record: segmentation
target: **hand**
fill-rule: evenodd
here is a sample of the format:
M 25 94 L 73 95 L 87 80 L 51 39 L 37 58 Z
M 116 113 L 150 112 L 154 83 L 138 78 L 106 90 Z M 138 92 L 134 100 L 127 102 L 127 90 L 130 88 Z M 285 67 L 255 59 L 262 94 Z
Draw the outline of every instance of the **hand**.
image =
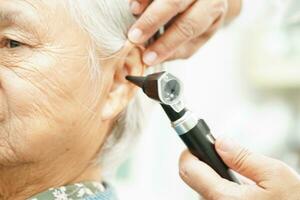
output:
M 226 180 L 222 178 L 210 167 L 193 156 L 186 150 L 182 155 L 180 161 L 180 174 L 183 180 L 192 188 L 208 200 L 300 200 L 300 178 L 293 170 L 280 161 L 257 154 L 251 152 L 228 140 L 218 140 L 216 143 L 216 148 L 219 154 L 227 165 L 232 169 L 251 180 L 255 183 L 240 185 Z
M 169 60 L 187 58 L 194 54 L 215 32 L 222 24 L 226 17 L 232 18 L 232 12 L 235 16 L 240 11 L 233 11 L 228 9 L 228 2 L 233 5 L 229 7 L 238 10 L 240 9 L 240 0 L 154 0 L 130 0 L 132 12 L 137 15 L 143 13 L 136 23 L 134 24 L 129 32 L 128 37 L 131 42 L 138 44 L 143 44 L 149 40 L 160 28 L 168 23 L 170 24 L 164 35 L 146 49 L 143 59 L 145 64 L 150 65 L 154 65 L 166 60 Z M 230 16 L 226 15 L 230 12 Z

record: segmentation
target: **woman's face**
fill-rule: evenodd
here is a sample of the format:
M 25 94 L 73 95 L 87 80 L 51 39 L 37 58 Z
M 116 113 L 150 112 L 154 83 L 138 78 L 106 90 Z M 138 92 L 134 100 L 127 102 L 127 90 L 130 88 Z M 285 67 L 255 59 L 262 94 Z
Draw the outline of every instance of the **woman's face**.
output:
M 88 49 L 91 41 L 86 33 L 81 30 L 61 4 L 62 0 L 0 0 L 0 135 L 0 165 L 9 167 L 34 165 L 35 173 L 48 171 L 49 179 L 54 168 L 71 168 L 75 166 L 81 171 L 86 165 L 98 152 L 109 126 L 98 113 L 102 113 L 103 105 L 107 103 L 109 89 L 114 84 L 108 78 L 114 76 L 112 70 L 101 69 L 101 81 L 92 80 L 88 63 Z M 95 94 L 94 89 L 101 86 L 100 92 L 104 95 Z

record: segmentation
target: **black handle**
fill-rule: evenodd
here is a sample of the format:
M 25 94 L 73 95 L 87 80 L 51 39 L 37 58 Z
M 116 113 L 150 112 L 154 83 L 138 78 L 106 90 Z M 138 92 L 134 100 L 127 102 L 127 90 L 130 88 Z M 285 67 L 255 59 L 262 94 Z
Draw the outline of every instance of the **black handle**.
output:
M 238 179 L 235 176 L 229 169 L 218 154 L 217 153 L 215 149 L 215 144 L 214 146 L 215 139 L 210 132 L 210 130 L 206 123 L 205 124 L 204 120 L 199 120 L 197 125 L 187 133 L 180 136 L 183 141 L 186 145 L 192 154 L 196 156 L 199 159 L 207 164 L 211 167 L 222 177 L 226 179 L 234 182 L 239 183 Z

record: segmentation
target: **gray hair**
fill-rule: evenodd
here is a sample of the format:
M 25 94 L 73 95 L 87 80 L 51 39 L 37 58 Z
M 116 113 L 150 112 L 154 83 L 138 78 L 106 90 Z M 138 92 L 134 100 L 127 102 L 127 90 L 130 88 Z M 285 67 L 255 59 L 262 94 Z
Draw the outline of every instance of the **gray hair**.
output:
M 78 23 L 85 31 L 89 33 L 94 44 L 90 61 L 90 65 L 95 66 L 93 73 L 98 73 L 99 66 L 99 62 L 97 61 L 97 57 L 104 58 L 104 59 L 113 55 L 117 52 L 122 49 L 127 40 L 127 33 L 130 27 L 136 20 L 130 11 L 128 0 L 67 0 L 67 6 Z M 128 152 L 128 148 L 133 145 L 135 139 L 141 131 L 143 119 L 143 107 L 141 99 L 141 94 L 139 93 L 129 104 L 126 110 L 120 115 L 104 145 L 100 154 L 98 163 L 100 163 L 103 168 L 109 168 L 111 172 L 111 166 L 118 164 L 114 161 L 119 161 L 122 156 L 123 152 Z

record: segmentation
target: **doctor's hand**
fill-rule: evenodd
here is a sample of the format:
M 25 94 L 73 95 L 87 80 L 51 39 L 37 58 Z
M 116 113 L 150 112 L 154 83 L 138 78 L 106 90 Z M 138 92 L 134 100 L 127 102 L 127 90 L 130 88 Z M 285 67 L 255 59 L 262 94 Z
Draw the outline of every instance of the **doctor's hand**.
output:
M 241 0 L 154 0 L 129 0 L 133 14 L 137 15 L 141 15 L 137 21 L 132 27 L 128 34 L 128 37 L 130 41 L 136 44 L 143 44 L 149 40 L 159 29 L 161 27 L 167 24 L 167 30 L 155 43 L 150 45 L 143 56 L 144 63 L 148 65 L 154 65 L 162 62 L 166 60 L 183 59 L 190 57 L 210 38 L 223 23 L 225 21 L 229 21 L 239 14 L 240 8 Z
M 235 171 L 251 180 L 253 180 L 247 184 L 240 185 L 228 181 L 222 178 L 213 170 L 210 167 L 193 156 L 186 150 L 182 155 L 180 161 L 180 174 L 182 178 L 187 184 L 201 195 L 208 200 L 300 200 L 300 180 L 298 175 L 290 168 L 282 162 L 265 156 L 253 153 L 242 147 L 227 140 L 218 140 L 216 143 L 216 148 L 219 154 L 228 166 Z

